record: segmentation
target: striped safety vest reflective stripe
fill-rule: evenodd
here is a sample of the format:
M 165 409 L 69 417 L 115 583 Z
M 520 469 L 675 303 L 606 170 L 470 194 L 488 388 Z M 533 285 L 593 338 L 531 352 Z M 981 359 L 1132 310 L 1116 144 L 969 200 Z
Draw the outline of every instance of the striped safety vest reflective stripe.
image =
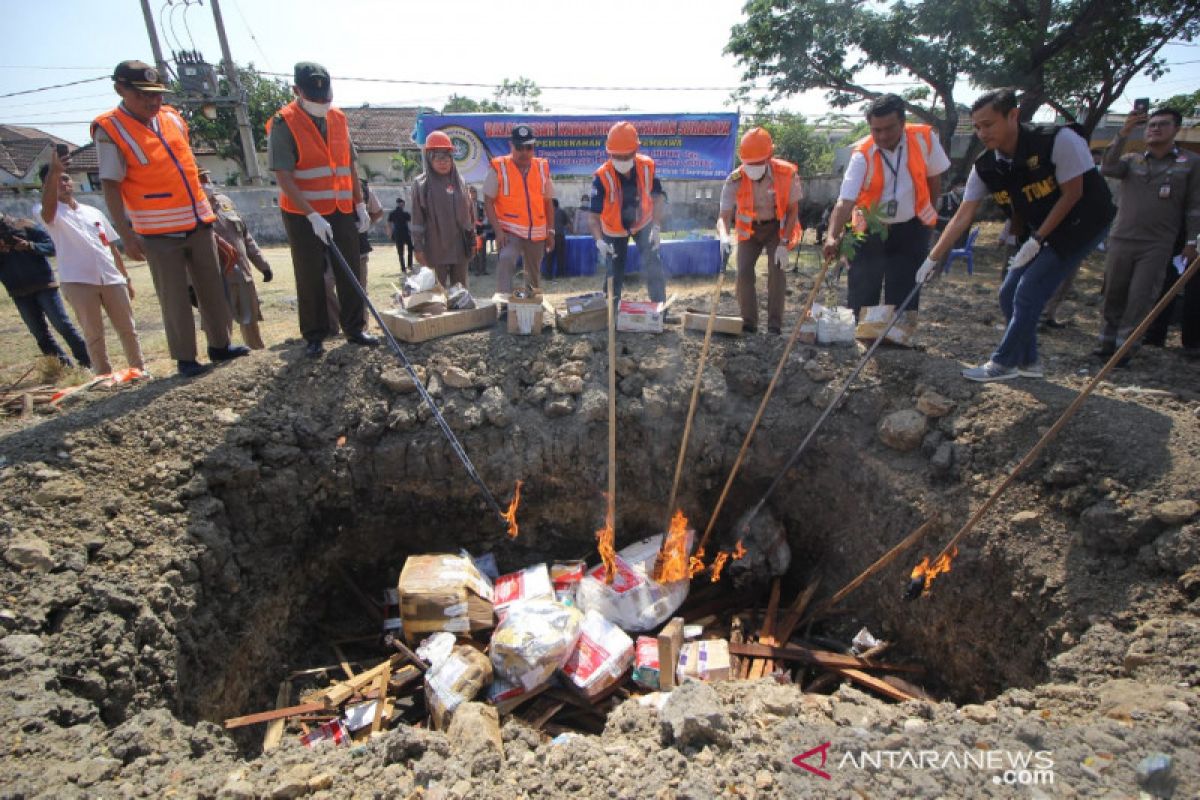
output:
M 216 217 L 200 184 L 194 156 L 190 147 L 186 123 L 174 108 L 165 105 L 147 125 L 119 107 L 96 118 L 92 124 L 93 137 L 97 127 L 105 132 L 124 156 L 126 171 L 120 189 L 127 217 L 137 233 L 147 235 L 187 232 L 204 223 L 211 223 Z
M 641 230 L 653 220 L 654 206 L 652 192 L 656 166 L 650 157 L 635 153 L 635 169 L 639 195 L 639 214 L 633 226 L 627 229 L 622 220 L 623 193 L 621 187 L 621 177 L 609 159 L 593 174 L 600 179 L 605 190 L 600 218 L 601 226 L 605 235 L 615 237 L 628 236 Z
M 782 225 L 786 219 L 789 206 L 799 200 L 790 197 L 791 186 L 798 168 L 789 162 L 773 158 L 769 161 L 768 174 L 771 178 L 775 205 L 775 218 Z M 750 238 L 753 232 L 753 225 L 757 218 L 754 201 L 753 182 L 739 165 L 739 174 L 735 213 L 735 228 L 739 241 L 744 241 Z M 790 233 L 781 230 L 780 237 L 782 242 L 791 247 L 799 243 L 802 229 L 797 218 Z
M 548 229 L 545 205 L 545 191 L 550 179 L 548 162 L 544 159 L 534 157 L 527 172 L 523 174 L 509 155 L 492 159 L 492 166 L 497 176 L 497 195 L 494 199 L 496 216 L 501 228 L 505 231 L 521 238 L 533 241 L 545 241 Z
M 339 109 L 330 108 L 325 118 L 328 142 L 307 113 L 294 101 L 280 110 L 279 114 L 284 120 L 295 141 L 298 155 L 296 166 L 292 173 L 300 193 L 317 213 L 327 215 L 336 212 L 349 213 L 353 211 L 353 182 L 350 141 L 346 116 Z M 294 214 L 306 213 L 281 191 L 279 201 L 281 209 Z M 266 124 L 269 133 L 274 118 Z
M 936 226 L 937 215 L 930 198 L 927 180 L 927 161 L 932 148 L 932 127 L 927 125 L 909 123 L 905 125 L 906 159 L 907 168 L 911 177 L 914 190 L 914 212 L 924 225 Z M 856 143 L 855 150 L 863 155 L 866 162 L 866 171 L 861 189 L 856 201 L 856 209 L 867 209 L 881 202 L 884 186 L 882 155 L 870 135 Z

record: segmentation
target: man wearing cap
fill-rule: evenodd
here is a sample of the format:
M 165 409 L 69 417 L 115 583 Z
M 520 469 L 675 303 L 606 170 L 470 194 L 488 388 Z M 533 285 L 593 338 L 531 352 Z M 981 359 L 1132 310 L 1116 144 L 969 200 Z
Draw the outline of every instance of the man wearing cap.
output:
M 290 246 L 296 282 L 299 323 L 309 357 L 321 356 L 330 327 L 324 278 L 328 248 L 335 245 L 365 290 L 365 278 L 359 260 L 359 234 L 368 231 L 371 222 L 357 176 L 355 148 L 350 140 L 346 116 L 333 106 L 330 76 L 325 68 L 313 62 L 302 62 L 295 65 L 293 91 L 297 97 L 268 122 L 268 161 L 281 190 L 279 203 Z M 378 338 L 365 332 L 364 303 L 342 266 L 333 262 L 341 330 L 350 343 L 376 346 Z
M 195 330 L 188 290 L 189 281 L 194 289 L 211 361 L 223 361 L 249 354 L 249 348 L 230 345 L 232 318 L 225 298 L 212 225 L 216 217 L 199 181 L 186 123 L 175 109 L 164 105 L 161 97 L 166 90 L 155 69 L 140 61 L 123 61 L 113 71 L 114 88 L 123 100 L 117 108 L 95 118 L 92 126 L 105 202 L 129 259 L 147 261 L 160 305 L 169 352 L 182 376 L 193 377 L 208 369 L 197 361 Z
M 510 137 L 511 154 L 493 159 L 483 187 L 486 215 L 495 233 L 498 254 L 497 291 L 503 294 L 510 294 L 517 258 L 522 259 L 525 282 L 536 289 L 540 286 L 540 266 L 544 252 L 553 250 L 555 238 L 553 204 L 554 189 L 547 160 L 533 156 L 536 140 L 532 128 L 526 124 L 518 124 L 512 130 Z
M 726 180 L 720 196 L 720 215 L 716 225 L 723 250 L 727 253 L 731 245 L 729 229 L 732 224 L 737 234 L 737 295 L 744 331 L 757 331 L 758 307 L 755 283 L 755 269 L 759 254 L 765 251 L 768 257 L 768 328 L 771 333 L 780 334 L 785 301 L 784 269 L 789 250 L 799 244 L 802 229 L 798 223 L 798 211 L 802 190 L 797 167 L 784 160 L 773 158 L 773 141 L 768 131 L 755 126 L 742 137 L 739 148 L 739 157 L 743 163 Z
M 848 303 L 857 317 L 862 307 L 879 305 L 882 290 L 884 304 L 899 306 L 916 285 L 916 274 L 930 250 L 931 232 L 938 220 L 934 204 L 941 194 L 941 177 L 951 164 L 931 126 L 905 122 L 905 101 L 895 94 L 886 94 L 871 102 L 865 114 L 871 133 L 855 144 L 823 244 L 826 260 L 837 256 L 840 240 L 851 217 L 874 211 L 887 229 L 886 234 L 868 233 L 852 259 L 848 276 Z M 908 311 L 917 311 L 920 296 L 911 301 Z
M 655 165 L 651 158 L 637 152 L 640 142 L 636 129 L 626 120 L 612 125 L 605 144 L 610 158 L 595 172 L 590 201 L 591 218 L 590 227 L 601 261 L 608 264 L 613 282 L 613 303 L 620 301 L 629 240 L 632 236 L 637 246 L 651 301 L 665 302 L 665 278 L 659 253 L 660 227 L 666 212 L 666 196 L 660 181 L 655 175 Z

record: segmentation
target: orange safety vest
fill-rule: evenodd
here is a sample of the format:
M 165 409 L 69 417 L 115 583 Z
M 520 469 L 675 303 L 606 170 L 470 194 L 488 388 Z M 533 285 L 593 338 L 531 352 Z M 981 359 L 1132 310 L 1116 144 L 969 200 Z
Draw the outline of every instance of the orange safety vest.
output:
M 328 141 L 323 137 L 313 121 L 297 102 L 293 101 L 281 109 L 279 113 L 286 123 L 296 143 L 298 156 L 293 176 L 300 192 L 316 212 L 322 215 L 353 212 L 353 182 L 349 131 L 345 114 L 336 108 L 330 108 L 325 119 Z M 279 201 L 280 208 L 287 213 L 303 215 L 304 211 L 295 204 L 281 191 Z M 269 134 L 274 118 L 271 118 L 266 125 Z
M 655 174 L 655 163 L 650 157 L 635 153 L 635 170 L 640 198 L 640 210 L 638 219 L 632 228 L 627 230 L 623 224 L 621 212 L 623 203 L 621 177 L 609 159 L 594 174 L 605 188 L 602 210 L 600 216 L 602 230 L 605 235 L 616 237 L 627 236 L 639 231 L 653 220 L 654 205 L 651 193 Z
M 546 159 L 533 157 L 528 170 L 524 175 L 514 162 L 511 155 L 494 158 L 491 163 L 497 175 L 498 187 L 494 203 L 497 219 L 503 230 L 520 238 L 532 241 L 546 241 L 548 228 L 545 204 L 545 191 L 550 179 L 549 165 Z
M 199 181 L 197 166 L 190 146 L 187 124 L 173 107 L 163 106 L 148 126 L 120 107 L 99 116 L 92 123 L 93 138 L 97 127 L 101 128 L 123 153 L 126 167 L 125 177 L 120 184 L 120 191 L 128 218 L 137 234 L 156 235 L 191 231 L 201 224 L 214 222 L 215 215 Z
M 905 126 L 907 149 L 907 167 L 914 186 L 914 207 L 916 215 L 925 225 L 932 227 L 937 224 L 937 216 L 929 195 L 926 162 L 933 145 L 931 126 L 910 123 Z M 881 202 L 883 190 L 883 172 L 882 157 L 872 138 L 870 134 L 855 145 L 855 150 L 865 156 L 867 167 L 862 188 L 856 200 L 856 208 L 865 209 Z
M 753 182 L 744 172 L 743 167 L 739 166 L 735 173 L 738 184 L 735 215 L 735 227 L 739 241 L 746 241 L 752 236 L 753 230 L 752 226 L 756 219 L 753 188 Z M 785 160 L 770 158 L 768 170 L 772 179 L 776 218 L 782 226 L 786 218 L 788 209 L 791 204 L 798 201 L 790 197 L 790 187 L 797 170 L 796 166 Z M 780 231 L 780 239 L 790 248 L 799 243 L 802 231 L 797 214 L 797 219 L 791 231 Z

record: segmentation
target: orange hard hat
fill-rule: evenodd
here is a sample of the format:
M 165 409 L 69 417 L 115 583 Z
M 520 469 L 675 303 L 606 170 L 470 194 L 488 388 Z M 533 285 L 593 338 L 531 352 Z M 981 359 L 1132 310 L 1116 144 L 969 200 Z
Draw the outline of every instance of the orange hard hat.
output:
M 430 133 L 426 139 L 424 146 L 426 150 L 453 150 L 454 147 L 449 135 L 439 130 Z
M 631 122 L 621 121 L 611 127 L 607 137 L 606 146 L 607 152 L 611 154 L 620 154 L 631 153 L 637 150 L 640 144 L 637 132 Z
M 738 155 L 742 162 L 749 163 L 763 161 L 771 157 L 773 153 L 773 141 L 769 132 L 760 127 L 754 127 L 745 133 L 741 138 Z

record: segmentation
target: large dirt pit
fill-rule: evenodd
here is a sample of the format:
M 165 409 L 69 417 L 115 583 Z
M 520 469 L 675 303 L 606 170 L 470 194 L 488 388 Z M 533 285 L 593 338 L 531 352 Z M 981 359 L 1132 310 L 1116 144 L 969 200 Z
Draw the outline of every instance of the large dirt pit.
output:
M 333 661 L 325 641 L 377 632 L 349 585 L 374 595 L 394 582 L 407 555 L 431 552 L 494 552 L 503 571 L 558 558 L 595 558 L 593 533 L 603 520 L 607 437 L 606 355 L 604 334 L 516 339 L 498 329 L 406 348 L 484 479 L 504 502 L 517 478 L 525 479 L 518 539 L 508 539 L 388 352 L 338 346 L 314 363 L 290 343 L 190 383 L 162 379 L 6 436 L 0 482 L 4 559 L 0 686 L 4 797 L 167 796 L 241 797 L 788 796 L 1197 796 L 1200 737 L 1196 722 L 1199 643 L 1200 529 L 1195 517 L 1200 441 L 1195 368 L 1156 384 L 1153 360 L 1132 380 L 1104 387 L 972 535 L 928 598 L 904 602 L 907 572 L 921 555 L 936 552 L 1055 419 L 1087 378 L 1065 370 L 1061 379 L 978 387 L 958 378 L 959 362 L 994 332 L 956 317 L 988 308 L 990 298 L 969 296 L 924 320 L 929 348 L 881 351 L 766 507 L 768 516 L 784 528 L 793 555 L 782 593 L 787 600 L 818 578 L 825 598 L 931 516 L 939 520 L 928 538 L 858 590 L 813 632 L 845 643 L 862 626 L 894 644 L 888 658 L 924 666 L 916 682 L 936 700 L 892 704 L 845 685 L 828 695 L 769 680 L 688 687 L 661 712 L 629 700 L 610 716 L 603 734 L 552 741 L 514 719 L 505 723 L 503 760 L 480 742 L 402 726 L 358 748 L 306 750 L 292 735 L 271 754 L 257 752 L 261 733 L 230 735 L 219 728 L 225 718 L 273 707 L 279 681 L 290 671 Z M 618 546 L 661 530 L 702 337 L 673 331 L 661 336 L 620 335 L 618 417 Z M 781 337 L 754 336 L 714 342 L 678 502 L 697 528 L 707 520 L 785 342 Z M 715 531 L 723 547 L 738 516 L 757 500 L 857 361 L 861 349 L 800 346 L 791 357 Z M 918 408 L 915 448 L 903 452 L 881 442 L 879 423 L 894 411 Z M 731 570 L 724 580 L 730 611 L 763 606 L 765 584 Z M 792 763 L 793 757 L 826 744 L 822 775 Z M 680 716 L 706 719 L 702 736 L 671 726 Z M 987 769 L 961 764 L 963 754 L 990 753 Z M 1004 759 L 1042 758 L 1021 775 Z M 1147 765 L 1156 753 L 1170 757 L 1170 773 Z

